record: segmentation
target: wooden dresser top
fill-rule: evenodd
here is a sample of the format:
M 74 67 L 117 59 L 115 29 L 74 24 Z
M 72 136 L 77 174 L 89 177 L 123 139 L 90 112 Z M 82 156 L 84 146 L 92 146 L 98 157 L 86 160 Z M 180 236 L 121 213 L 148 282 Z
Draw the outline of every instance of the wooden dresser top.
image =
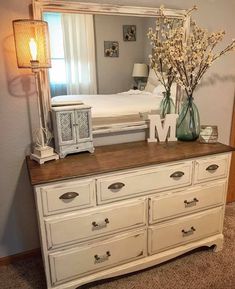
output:
M 174 142 L 158 144 L 160 143 L 148 143 L 144 141 L 137 142 L 97 147 L 94 153 L 85 152 L 67 156 L 66 158 L 53 161 L 40 165 L 36 162 L 30 159 L 28 155 L 26 158 L 31 184 L 36 185 L 56 181 L 69 179 L 79 177 L 91 176 L 93 175 L 127 169 L 182 160 L 209 155 L 227 152 L 234 150 L 232 147 L 224 145 L 220 143 L 214 144 L 202 144 L 198 142 Z

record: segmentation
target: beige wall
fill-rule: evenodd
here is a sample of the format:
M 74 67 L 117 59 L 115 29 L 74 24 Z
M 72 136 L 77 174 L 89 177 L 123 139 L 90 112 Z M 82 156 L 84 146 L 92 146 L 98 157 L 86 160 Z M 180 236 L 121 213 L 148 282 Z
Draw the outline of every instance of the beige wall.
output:
M 32 249 L 38 246 L 38 236 L 37 232 L 33 196 L 29 182 L 26 168 L 24 160 L 27 149 L 28 150 L 31 140 L 29 120 L 31 116 L 35 115 L 35 106 L 34 83 L 32 78 L 28 75 L 29 71 L 19 70 L 16 67 L 16 62 L 13 41 L 11 20 L 19 18 L 28 18 L 28 6 L 30 1 L 22 1 L 12 0 L 10 1 L 1 1 L 0 8 L 0 17 L 1 21 L 0 30 L 0 109 L 0 129 L 1 133 L 0 148 L 0 233 L 0 256 L 3 256 L 20 252 L 25 250 Z
M 98 94 L 106 94 L 119 93 L 125 91 L 127 91 L 132 88 L 133 84 L 132 72 L 134 63 L 144 63 L 145 59 L 146 59 L 145 54 L 144 38 L 147 39 L 145 27 L 146 18 L 135 17 L 98 15 L 96 15 L 94 19 L 95 24 L 96 36 L 97 75 L 98 89 Z M 111 41 L 119 41 L 119 57 L 104 57 L 104 41 Z M 124 25 L 136 25 L 137 33 L 136 41 L 123 41 L 123 36 L 122 27 Z M 149 61 L 145 63 L 148 64 Z
M 32 191 L 29 184 L 24 158 L 29 149 L 29 145 L 31 141 L 31 132 L 30 122 L 36 124 L 36 102 L 33 81 L 28 74 L 30 71 L 17 70 L 13 44 L 11 20 L 19 18 L 27 18 L 30 0 L 0 0 L 0 17 L 1 21 L 0 30 L 0 128 L 1 135 L 0 146 L 0 240 L 0 256 L 4 256 L 35 248 L 39 246 L 33 197 Z M 231 118 L 234 94 L 235 60 L 234 53 L 218 61 L 208 73 L 209 81 L 205 82 L 195 95 L 196 101 L 199 107 L 202 123 L 215 124 L 219 126 L 220 141 L 228 143 L 229 139 Z M 235 2 L 230 0 L 171 0 L 169 7 L 174 8 L 188 8 L 195 4 L 199 7 L 196 18 L 204 26 L 211 30 L 217 30 L 223 28 L 227 31 L 225 42 L 235 37 L 234 13 L 235 9 Z M 96 2 L 158 7 L 161 3 L 168 5 L 169 1 L 149 0 L 133 0 L 111 1 L 105 0 Z

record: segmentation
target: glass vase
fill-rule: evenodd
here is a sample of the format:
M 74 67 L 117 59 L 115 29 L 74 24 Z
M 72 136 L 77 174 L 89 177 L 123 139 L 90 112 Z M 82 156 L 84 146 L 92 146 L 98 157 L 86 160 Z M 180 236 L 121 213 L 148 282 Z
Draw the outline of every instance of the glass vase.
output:
M 170 91 L 166 91 L 168 92 L 163 92 L 163 99 L 161 100 L 160 107 L 160 116 L 163 120 L 165 118 L 166 114 L 176 113 L 175 112 L 175 106 L 173 101 L 171 97 Z
M 197 107 L 193 101 L 193 97 L 191 96 L 187 98 L 187 100 L 183 103 L 177 122 L 177 127 L 176 132 L 178 140 L 185 141 L 192 141 L 196 140 L 199 136 L 200 130 L 200 122 L 199 113 Z

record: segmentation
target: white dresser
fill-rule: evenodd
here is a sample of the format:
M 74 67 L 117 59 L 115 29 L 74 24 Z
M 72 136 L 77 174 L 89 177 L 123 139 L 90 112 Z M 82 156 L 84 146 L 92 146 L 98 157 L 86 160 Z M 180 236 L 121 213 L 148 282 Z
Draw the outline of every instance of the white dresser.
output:
M 70 156 L 65 159 L 40 166 L 31 160 L 27 159 L 31 182 L 34 187 L 38 216 L 41 243 L 48 288 L 65 289 L 74 289 L 81 285 L 89 282 L 143 269 L 155 265 L 201 246 L 214 246 L 214 251 L 222 250 L 223 241 L 223 224 L 227 185 L 230 163 L 231 148 L 221 144 L 208 145 L 196 143 L 147 144 L 143 142 L 97 148 L 93 155 L 88 153 Z

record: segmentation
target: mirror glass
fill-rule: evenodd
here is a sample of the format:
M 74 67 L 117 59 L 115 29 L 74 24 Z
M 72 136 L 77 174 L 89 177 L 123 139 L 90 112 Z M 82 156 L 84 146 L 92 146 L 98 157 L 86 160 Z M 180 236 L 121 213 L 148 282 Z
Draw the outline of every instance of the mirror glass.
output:
M 152 50 L 147 34 L 149 27 L 155 28 L 156 16 L 150 16 L 90 14 L 43 11 L 42 16 L 44 20 L 48 22 L 50 39 L 52 67 L 49 71 L 49 81 L 51 100 L 51 105 L 70 104 L 79 102 L 92 106 L 92 113 L 93 129 L 115 124 L 124 123 L 129 127 L 135 123 L 145 122 L 148 113 L 159 113 L 161 100 L 163 96 L 164 87 L 159 83 L 153 70 L 149 69 L 149 56 Z M 177 88 L 175 83 L 172 88 L 172 96 L 175 100 Z M 176 17 L 177 21 L 182 19 Z
M 148 57 L 151 52 L 151 47 L 150 42 L 147 37 L 148 28 L 155 26 L 155 17 L 116 16 L 97 14 L 98 15 L 44 12 L 43 18 L 49 25 L 50 40 L 52 63 L 52 67 L 49 72 L 51 96 L 78 94 L 114 94 L 127 91 L 133 88 L 139 88 L 143 89 L 148 75 L 147 65 L 150 63 Z M 133 75 L 134 64 L 146 64 L 144 65 L 135 66 L 135 79 Z M 142 86 L 139 83 L 141 80 Z

